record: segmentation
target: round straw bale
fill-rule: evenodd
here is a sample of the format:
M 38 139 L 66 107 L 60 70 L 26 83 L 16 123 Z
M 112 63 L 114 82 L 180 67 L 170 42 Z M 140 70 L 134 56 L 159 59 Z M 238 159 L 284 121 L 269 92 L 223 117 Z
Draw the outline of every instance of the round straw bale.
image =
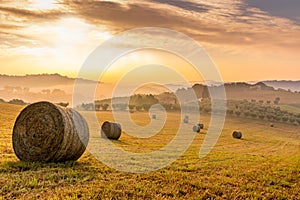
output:
M 204 124 L 198 124 L 193 127 L 193 131 L 199 133 L 201 130 L 202 129 L 204 128 Z
M 72 109 L 68 108 L 64 108 L 49 102 L 39 102 L 30 105 L 23 109 L 17 118 L 13 130 L 13 134 L 12 136 L 14 152 L 19 159 L 23 161 L 36 162 L 57 162 L 74 161 L 80 158 L 85 150 L 89 140 L 89 131 L 87 123 L 83 117 L 79 113 Z
M 198 125 L 194 125 L 193 130 L 195 132 L 199 133 L 201 130 L 200 126 Z
M 101 129 L 101 134 L 102 138 L 110 139 L 114 140 L 118 140 L 120 138 L 122 130 L 121 127 L 122 126 L 118 123 L 116 123 L 105 121 L 102 126 Z
M 232 135 L 234 137 L 232 138 L 241 139 L 242 137 L 242 132 L 238 131 L 234 131 Z
M 189 116 L 186 115 L 183 121 L 184 123 L 188 124 L 189 122 Z

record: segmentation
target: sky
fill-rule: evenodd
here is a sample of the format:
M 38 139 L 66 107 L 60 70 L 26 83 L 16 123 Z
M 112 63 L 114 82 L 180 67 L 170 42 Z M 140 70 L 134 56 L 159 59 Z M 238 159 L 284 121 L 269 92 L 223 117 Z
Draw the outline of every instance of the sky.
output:
M 0 0 L 0 74 L 19 75 L 49 73 L 58 73 L 72 77 L 76 77 L 81 67 L 92 51 L 103 42 L 124 31 L 136 28 L 151 27 L 159 27 L 171 29 L 185 34 L 203 46 L 217 67 L 222 78 L 225 82 L 240 81 L 278 80 L 300 80 L 300 0 L 188 0 L 50 0 Z M 117 68 L 123 66 L 151 64 L 152 60 L 157 64 L 157 60 L 164 64 L 186 72 L 191 82 L 200 81 L 201 77 L 195 76 L 193 70 L 185 70 L 190 65 L 181 60 L 176 62 L 172 55 L 162 55 L 158 52 L 137 52 L 120 59 L 107 73 L 105 81 L 118 81 L 124 71 Z

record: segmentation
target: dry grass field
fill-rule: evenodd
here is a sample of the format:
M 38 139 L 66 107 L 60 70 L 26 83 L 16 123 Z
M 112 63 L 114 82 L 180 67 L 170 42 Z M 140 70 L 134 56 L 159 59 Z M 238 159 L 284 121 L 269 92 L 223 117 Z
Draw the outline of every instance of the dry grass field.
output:
M 13 124 L 22 107 L 6 104 L 0 104 L 0 199 L 299 199 L 300 185 L 300 126 L 277 123 L 273 129 L 268 122 L 234 117 L 227 118 L 224 128 L 218 142 L 212 152 L 204 158 L 200 159 L 199 154 L 200 148 L 205 136 L 209 122 L 209 116 L 201 116 L 201 121 L 206 125 L 203 131 L 196 136 L 190 148 L 172 164 L 160 170 L 143 174 L 135 174 L 118 171 L 108 167 L 97 160 L 87 151 L 77 162 L 55 163 L 27 163 L 19 161 L 14 154 L 11 140 Z M 157 150 L 171 141 L 177 128 L 179 115 L 175 113 L 169 113 L 165 127 L 158 135 L 147 139 L 137 139 L 124 133 L 119 140 L 113 143 L 127 151 L 143 153 Z M 140 125 L 145 125 L 150 122 L 149 113 L 131 113 L 133 121 Z M 100 123 L 107 120 L 113 120 L 111 112 L 99 112 L 97 115 Z M 244 139 L 239 140 L 233 139 L 231 134 L 235 130 L 242 130 Z

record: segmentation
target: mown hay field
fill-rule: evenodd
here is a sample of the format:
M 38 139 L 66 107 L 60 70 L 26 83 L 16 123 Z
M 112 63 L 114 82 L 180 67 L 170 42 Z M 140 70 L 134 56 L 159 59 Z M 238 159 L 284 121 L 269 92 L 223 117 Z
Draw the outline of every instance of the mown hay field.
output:
M 300 183 L 300 130 L 299 126 L 276 123 L 274 127 L 270 127 L 270 123 L 257 120 L 243 119 L 232 117 L 226 119 L 225 125 L 217 144 L 211 153 L 202 159 L 199 158 L 199 152 L 210 120 L 209 116 L 201 116 L 201 122 L 205 124 L 205 128 L 197 135 L 188 150 L 173 163 L 160 170 L 143 174 L 137 174 L 119 171 L 102 164 L 88 150 L 77 162 L 55 163 L 30 163 L 20 162 L 14 154 L 12 146 L 12 129 L 16 118 L 23 107 L 6 104 L 0 104 L 0 199 L 299 199 Z M 141 153 L 154 151 L 169 143 L 176 132 L 180 118 L 178 113 L 169 113 L 165 127 L 158 135 L 147 139 L 138 139 L 124 133 L 114 144 L 128 151 Z M 140 112 L 131 114 L 133 120 L 140 125 L 145 125 L 150 122 L 149 114 Z M 109 111 L 96 113 L 100 124 L 105 121 L 113 121 L 112 115 Z M 242 140 L 233 139 L 231 133 L 235 130 L 242 130 L 243 136 Z M 96 134 L 95 130 L 91 130 L 91 135 Z

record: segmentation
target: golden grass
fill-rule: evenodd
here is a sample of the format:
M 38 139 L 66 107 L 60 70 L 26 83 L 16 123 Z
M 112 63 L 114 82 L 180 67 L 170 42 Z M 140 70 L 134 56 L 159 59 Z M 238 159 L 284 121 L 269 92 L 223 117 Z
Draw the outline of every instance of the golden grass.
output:
M 258 120 L 231 118 L 227 119 L 222 133 L 217 144 L 211 153 L 203 159 L 199 159 L 199 153 L 209 122 L 209 116 L 202 116 L 201 121 L 206 125 L 202 133 L 198 134 L 189 149 L 174 163 L 160 170 L 144 174 L 134 174 L 122 172 L 110 168 L 99 162 L 87 151 L 78 162 L 54 163 L 27 163 L 18 161 L 13 152 L 11 145 L 11 134 L 14 121 L 22 107 L 5 104 L 0 104 L 0 191 L 0 199 L 101 199 L 299 199 L 300 177 L 300 131 L 298 126 L 282 124 L 275 124 L 275 128 L 271 128 L 268 122 L 262 122 Z M 124 133 L 116 144 L 128 151 L 135 152 L 148 152 L 158 149 L 169 142 L 174 136 L 179 118 L 177 113 L 170 113 L 165 127 L 157 136 L 146 139 L 136 139 Z M 149 113 L 135 113 L 131 116 L 138 124 L 145 125 L 150 122 Z M 98 115 L 100 123 L 106 120 L 114 121 L 110 112 L 99 112 Z M 241 130 L 243 134 L 243 139 L 237 140 L 232 138 L 233 130 Z

